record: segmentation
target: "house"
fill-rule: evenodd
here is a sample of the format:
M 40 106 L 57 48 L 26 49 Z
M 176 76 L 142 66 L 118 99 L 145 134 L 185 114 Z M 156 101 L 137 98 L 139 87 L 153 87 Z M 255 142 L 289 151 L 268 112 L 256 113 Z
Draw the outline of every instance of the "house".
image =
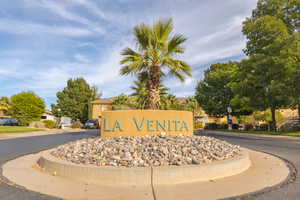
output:
M 49 120 L 56 121 L 56 117 L 53 115 L 51 111 L 47 110 L 46 110 L 41 117 L 42 120 Z
M 97 119 L 101 118 L 102 114 L 102 112 L 108 110 L 112 110 L 112 108 L 113 98 L 100 98 L 98 99 L 97 99 L 91 102 L 92 108 L 92 119 Z
M 7 107 L 3 106 L 0 106 L 0 119 L 9 118 L 9 116 L 7 114 Z

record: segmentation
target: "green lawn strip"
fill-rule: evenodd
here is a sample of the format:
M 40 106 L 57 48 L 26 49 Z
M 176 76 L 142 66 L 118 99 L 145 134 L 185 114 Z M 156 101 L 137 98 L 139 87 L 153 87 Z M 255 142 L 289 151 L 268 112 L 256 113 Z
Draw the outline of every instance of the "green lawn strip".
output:
M 250 131 L 234 130 L 218 130 L 221 131 L 226 132 L 243 133 L 256 134 L 267 135 L 271 135 L 288 136 L 293 136 L 300 137 L 300 132 L 278 132 L 262 131 Z M 218 131 L 217 129 L 216 131 Z
M 0 134 L 3 133 L 1 134 L 6 133 L 16 133 L 31 132 L 38 131 L 42 131 L 45 129 L 31 128 L 19 126 L 0 126 Z

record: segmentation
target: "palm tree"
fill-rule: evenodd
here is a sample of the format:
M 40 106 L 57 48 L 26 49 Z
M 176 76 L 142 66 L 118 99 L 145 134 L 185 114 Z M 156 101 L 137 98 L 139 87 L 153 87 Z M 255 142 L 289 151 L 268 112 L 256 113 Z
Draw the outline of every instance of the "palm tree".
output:
M 179 103 L 175 95 L 171 94 L 169 94 L 165 96 L 162 99 L 162 105 L 163 109 L 168 110 L 175 109 L 175 110 L 179 108 Z
M 134 81 L 134 86 L 131 87 L 131 89 L 135 92 L 131 94 L 133 95 L 131 96 L 135 96 L 137 101 L 137 107 L 140 109 L 146 108 L 145 107 L 148 94 L 146 85 L 147 81 L 144 73 L 140 73 L 142 74 L 139 74 L 138 79 Z
M 134 86 L 131 87 L 131 89 L 135 92 L 131 94 L 134 97 L 136 97 L 137 103 L 137 108 L 142 109 L 144 109 L 146 106 L 148 95 L 148 91 L 146 85 L 147 87 L 148 77 L 149 77 L 147 72 L 146 71 L 138 74 L 138 76 L 137 80 L 134 81 Z M 166 95 L 168 94 L 168 88 L 164 87 L 161 83 L 159 88 L 160 92 L 160 99 L 161 99 Z
M 187 40 L 182 34 L 172 34 L 173 28 L 172 18 L 165 21 L 159 21 L 155 24 L 151 26 L 142 23 L 141 25 L 137 26 L 133 30 L 137 46 L 137 51 L 130 48 L 125 48 L 121 53 L 124 57 L 120 62 L 123 66 L 120 71 L 121 75 L 138 74 L 142 72 L 147 72 L 149 77 L 146 86 L 148 91 L 146 105 L 147 109 L 160 109 L 160 91 L 161 77 L 165 76 L 167 73 L 175 76 L 184 82 L 185 78 L 185 75 L 191 76 L 190 67 L 187 63 L 174 57 L 184 52 L 184 47 L 181 45 Z
M 197 109 L 198 111 L 199 107 L 198 103 L 196 99 L 192 97 L 188 97 L 190 98 L 186 99 L 185 105 L 186 109 L 192 112 L 193 112 L 193 116 L 195 117 L 195 113 Z

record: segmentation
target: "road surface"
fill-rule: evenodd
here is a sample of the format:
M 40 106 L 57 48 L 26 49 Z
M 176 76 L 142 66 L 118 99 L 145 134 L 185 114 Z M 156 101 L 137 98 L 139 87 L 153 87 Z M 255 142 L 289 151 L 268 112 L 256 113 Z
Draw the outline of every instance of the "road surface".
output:
M 264 137 L 248 135 L 227 134 L 209 133 L 201 132 L 200 135 L 207 135 L 228 141 L 228 142 L 252 149 L 271 153 L 284 158 L 292 162 L 296 168 L 300 171 L 300 138 L 288 138 Z M 23 155 L 37 152 L 54 147 L 61 144 L 83 138 L 91 137 L 95 137 L 98 135 L 97 131 L 90 131 L 88 132 L 81 132 L 33 137 L 4 140 L 0 140 L 0 165 L 4 164 L 7 161 Z M 0 200 L 57 200 L 57 198 L 44 195 L 13 186 L 8 185 L 0 180 Z M 296 181 L 281 188 L 263 194 L 250 199 L 265 200 L 300 200 L 300 184 L 299 175 L 297 175 Z

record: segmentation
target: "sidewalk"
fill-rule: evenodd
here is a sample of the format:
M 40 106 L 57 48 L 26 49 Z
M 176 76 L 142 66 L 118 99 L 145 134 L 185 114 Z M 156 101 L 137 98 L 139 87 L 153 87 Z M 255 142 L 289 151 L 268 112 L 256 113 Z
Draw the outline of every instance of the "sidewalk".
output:
M 73 132 L 77 132 L 90 131 L 86 129 L 45 129 L 47 130 L 31 132 L 17 133 L 4 133 L 0 134 L 0 140 L 8 139 L 21 138 L 26 137 L 39 136 L 50 135 L 57 134 L 61 134 Z

